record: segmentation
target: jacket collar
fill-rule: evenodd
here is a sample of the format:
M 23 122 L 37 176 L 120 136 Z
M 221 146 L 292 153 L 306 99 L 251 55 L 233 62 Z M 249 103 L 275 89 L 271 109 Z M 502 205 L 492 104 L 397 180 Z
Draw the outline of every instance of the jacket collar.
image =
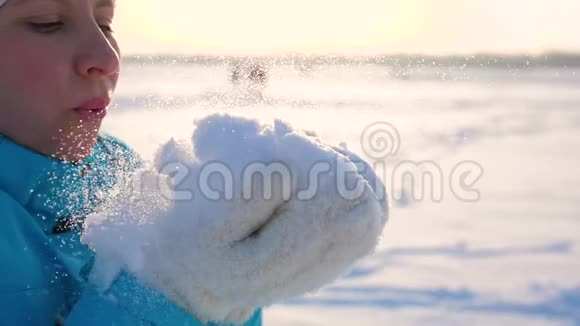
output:
M 74 215 L 84 215 L 95 206 L 95 197 L 98 197 L 98 186 L 102 186 L 103 180 L 107 182 L 106 173 L 110 169 L 115 170 L 106 163 L 114 155 L 102 155 L 107 153 L 106 145 L 102 141 L 98 141 L 90 156 L 80 163 L 67 163 L 42 155 L 15 143 L 8 138 L 0 134 L 0 190 L 4 191 L 11 196 L 31 213 L 50 217 L 51 219 L 66 217 Z

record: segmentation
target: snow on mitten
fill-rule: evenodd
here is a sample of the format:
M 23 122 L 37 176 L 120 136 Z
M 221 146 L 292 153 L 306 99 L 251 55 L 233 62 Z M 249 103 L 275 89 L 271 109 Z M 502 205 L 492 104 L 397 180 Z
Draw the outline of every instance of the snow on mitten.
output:
M 191 147 L 186 148 L 171 141 L 161 149 L 156 160 L 157 169 L 180 177 L 172 184 L 180 195 L 170 200 L 150 200 L 146 202 L 161 202 L 162 211 L 139 207 L 124 207 L 121 213 L 105 213 L 86 231 L 84 239 L 100 253 L 98 239 L 106 237 L 107 229 L 113 228 L 133 212 L 139 212 L 139 220 L 143 220 L 144 212 L 151 210 L 154 214 L 145 218 L 141 228 L 143 237 L 130 246 L 116 246 L 121 253 L 111 253 L 117 262 L 125 256 L 124 268 L 161 291 L 170 299 L 202 320 L 241 323 L 257 308 L 313 291 L 334 280 L 347 270 L 356 260 L 369 253 L 375 248 L 387 218 L 386 202 L 376 193 L 376 184 L 370 185 L 358 166 L 346 155 L 279 121 L 270 127 L 260 125 L 255 121 L 214 114 L 198 122 Z M 107 257 L 98 260 L 103 266 L 107 264 Z M 167 168 L 177 160 L 187 161 Z M 130 253 L 122 253 L 123 248 L 132 248 Z M 366 171 L 367 178 L 376 177 L 371 172 Z M 123 238 L 135 239 L 140 237 L 127 235 Z M 115 246 L 108 242 L 107 251 Z M 121 232 L 130 232 L 125 226 Z M 97 271 L 109 268 L 95 267 Z M 185 198 L 188 191 L 192 198 Z

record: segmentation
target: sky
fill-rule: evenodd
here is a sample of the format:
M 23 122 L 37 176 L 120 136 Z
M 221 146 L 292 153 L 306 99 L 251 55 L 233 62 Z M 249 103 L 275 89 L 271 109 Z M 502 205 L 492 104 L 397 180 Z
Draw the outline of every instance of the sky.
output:
M 173 53 L 180 54 L 266 54 L 289 53 L 320 54 L 390 54 L 395 53 L 462 54 L 481 52 L 520 53 L 540 53 L 544 51 L 580 51 L 580 0 L 284 0 L 162 0 L 118 0 L 114 29 L 125 54 Z

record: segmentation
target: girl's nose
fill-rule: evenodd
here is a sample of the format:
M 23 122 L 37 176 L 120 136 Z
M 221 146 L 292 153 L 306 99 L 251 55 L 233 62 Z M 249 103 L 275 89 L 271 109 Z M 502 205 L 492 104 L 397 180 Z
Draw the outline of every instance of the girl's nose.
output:
M 78 74 L 84 77 L 93 78 L 97 79 L 116 74 L 119 72 L 120 61 L 118 51 L 112 42 L 107 39 L 98 29 L 97 31 L 92 32 L 90 37 L 84 36 L 83 40 L 80 44 L 80 49 L 76 62 L 76 69 Z

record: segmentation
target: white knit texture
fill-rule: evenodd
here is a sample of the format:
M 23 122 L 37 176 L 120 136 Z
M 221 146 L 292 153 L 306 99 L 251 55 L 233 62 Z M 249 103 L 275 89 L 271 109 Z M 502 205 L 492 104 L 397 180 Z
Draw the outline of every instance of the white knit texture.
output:
M 142 170 L 146 200 L 130 201 L 127 196 L 112 205 L 107 212 L 91 216 L 86 223 L 83 241 L 96 250 L 97 258 L 91 279 L 105 289 L 121 269 L 126 269 L 147 283 L 159 289 L 173 301 L 204 321 L 240 323 L 246 320 L 255 309 L 316 290 L 340 276 L 358 259 L 374 251 L 387 219 L 387 202 L 377 196 L 376 187 L 383 187 L 368 165 L 354 164 L 359 158 L 345 149 L 334 149 L 278 120 L 274 126 L 264 126 L 254 121 L 223 115 L 214 115 L 197 122 L 192 142 L 169 142 L 159 150 L 155 161 L 156 169 Z M 263 198 L 264 185 L 258 177 L 252 185 L 253 195 L 250 199 L 243 197 L 242 174 L 251 162 L 281 163 L 291 171 L 290 198 L 285 197 L 281 178 L 274 178 L 272 199 Z M 234 179 L 232 198 L 209 199 L 195 186 L 202 170 L 212 162 L 220 162 L 230 170 Z M 192 200 L 169 200 L 159 193 L 157 169 L 168 172 L 172 174 L 186 168 L 190 174 L 176 186 L 179 190 L 190 189 L 193 193 Z M 320 162 L 327 162 L 333 171 L 347 170 L 342 181 L 336 172 L 321 174 L 316 181 L 311 179 L 311 167 Z M 364 191 L 356 199 L 344 198 L 337 190 L 337 183 L 344 181 L 350 190 L 358 182 Z M 228 193 L 221 177 L 210 179 L 211 188 L 222 194 Z M 307 200 L 300 199 L 296 194 L 317 182 L 314 196 Z

